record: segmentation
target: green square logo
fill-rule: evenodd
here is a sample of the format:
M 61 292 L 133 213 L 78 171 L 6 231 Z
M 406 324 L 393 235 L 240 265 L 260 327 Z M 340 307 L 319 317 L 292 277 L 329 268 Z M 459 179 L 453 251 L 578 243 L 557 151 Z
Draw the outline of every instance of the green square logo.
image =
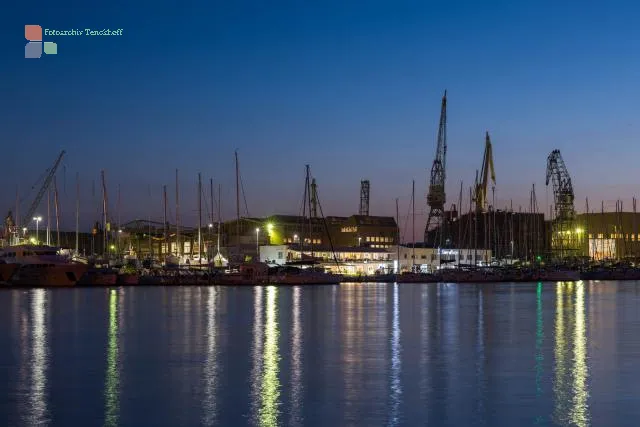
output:
M 44 53 L 50 55 L 57 54 L 57 43 L 53 42 L 44 42 Z

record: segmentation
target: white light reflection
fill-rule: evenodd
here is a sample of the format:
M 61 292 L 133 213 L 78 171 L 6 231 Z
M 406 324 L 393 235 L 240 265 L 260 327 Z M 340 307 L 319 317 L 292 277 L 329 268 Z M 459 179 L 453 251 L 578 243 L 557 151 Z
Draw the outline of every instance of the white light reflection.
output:
M 301 322 L 300 299 L 301 290 L 299 286 L 295 286 L 293 290 L 292 319 L 292 348 L 291 352 L 292 362 L 292 395 L 291 399 L 292 405 L 291 415 L 289 425 L 303 425 L 301 414 L 303 402 L 302 365 L 302 329 Z
M 46 374 L 48 358 L 47 349 L 46 310 L 47 309 L 46 292 L 44 289 L 35 289 L 33 293 L 31 308 L 32 312 L 32 359 L 31 357 L 32 370 L 31 385 L 29 395 L 30 409 L 29 407 L 28 425 L 32 426 L 48 424 L 46 396 L 47 380 Z
M 571 424 L 580 427 L 589 425 L 588 402 L 587 404 L 588 394 L 586 382 L 588 374 L 588 370 L 586 362 L 587 352 L 586 344 L 585 305 L 584 297 L 585 291 L 583 282 L 579 281 L 576 285 L 575 322 L 574 335 L 574 346 L 573 350 L 574 356 L 573 389 L 574 393 L 573 400 L 573 407 L 571 411 Z
M 216 342 L 217 334 L 216 323 L 217 291 L 215 287 L 210 287 L 207 300 L 207 354 L 204 371 L 205 388 L 204 415 L 203 424 L 206 426 L 212 426 L 216 424 L 217 409 L 216 400 L 217 377 Z
M 479 380 L 479 384 L 478 388 L 479 396 L 477 400 L 478 408 L 478 413 L 484 415 L 484 397 L 485 393 L 484 378 L 485 352 L 484 333 L 485 333 L 484 326 L 484 299 L 482 287 L 478 287 L 478 307 L 477 314 L 478 312 L 477 325 L 477 349 L 478 353 L 477 364 L 477 377 Z
M 543 392 L 542 384 L 544 355 L 543 348 L 544 334 L 542 297 L 543 289 L 543 284 L 539 282 L 536 289 L 536 351 L 535 358 L 536 362 L 535 366 L 536 398 L 541 400 Z M 544 417 L 539 415 L 535 419 L 535 424 L 538 425 L 544 423 Z
M 420 359 L 419 363 L 420 371 L 420 397 L 422 401 L 427 398 L 428 388 L 427 372 L 428 362 L 429 340 L 429 327 L 428 316 L 429 310 L 428 285 L 422 285 L 421 300 L 421 307 L 420 312 L 421 316 L 420 333 Z
M 399 425 L 399 407 L 401 398 L 402 390 L 400 379 L 401 367 L 401 356 L 400 333 L 401 333 L 399 319 L 398 284 L 394 282 L 393 297 L 392 330 L 391 343 L 391 411 L 389 425 L 394 426 Z
M 117 291 L 114 289 L 110 291 L 109 300 L 109 320 L 108 335 L 107 358 L 107 367 L 105 381 L 105 418 L 104 425 L 109 427 L 119 425 L 119 385 L 120 381 L 119 364 L 118 330 L 119 326 L 118 309 L 119 304 Z
M 252 354 L 251 391 L 252 398 L 251 411 L 254 419 L 258 418 L 260 395 L 260 379 L 262 368 L 263 326 L 263 287 L 257 285 L 254 289 L 254 313 L 253 336 Z
M 555 364 L 555 375 L 553 388 L 555 401 L 554 416 L 554 420 L 561 425 L 566 423 L 567 404 L 568 398 L 567 393 L 566 378 L 567 374 L 566 369 L 566 350 L 564 318 L 564 297 L 563 293 L 565 288 L 565 282 L 558 282 L 556 285 L 556 304 L 555 327 L 555 344 L 554 348 Z
M 277 296 L 278 288 L 274 286 L 269 286 L 267 290 L 265 333 L 263 372 L 261 388 L 261 405 L 259 413 L 259 425 L 269 427 L 278 426 L 280 387 L 278 376 L 279 371 L 278 367 L 280 356 L 279 358 L 278 345 L 279 333 L 277 319 Z

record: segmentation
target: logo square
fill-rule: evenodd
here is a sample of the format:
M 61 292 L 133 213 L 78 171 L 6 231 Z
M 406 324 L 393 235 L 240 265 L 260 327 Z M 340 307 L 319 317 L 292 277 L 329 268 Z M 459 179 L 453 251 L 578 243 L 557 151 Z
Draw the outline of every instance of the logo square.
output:
M 25 58 L 40 58 L 42 54 L 43 50 L 43 43 L 41 42 L 28 42 L 25 46 Z
M 57 43 L 53 42 L 44 42 L 44 53 L 49 55 L 56 54 L 57 54 Z
M 42 27 L 39 25 L 25 25 L 25 38 L 30 41 L 42 41 L 43 34 Z

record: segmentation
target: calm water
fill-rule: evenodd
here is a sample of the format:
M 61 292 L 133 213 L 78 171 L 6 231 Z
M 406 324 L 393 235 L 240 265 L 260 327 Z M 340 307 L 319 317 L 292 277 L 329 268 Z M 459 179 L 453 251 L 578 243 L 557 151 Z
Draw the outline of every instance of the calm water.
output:
M 411 426 L 638 425 L 640 412 L 640 282 L 580 282 L 563 284 L 435 285 L 346 285 L 322 287 L 227 288 L 223 287 L 20 290 L 0 291 L 0 426 L 243 426 L 352 426 L 406 425 Z

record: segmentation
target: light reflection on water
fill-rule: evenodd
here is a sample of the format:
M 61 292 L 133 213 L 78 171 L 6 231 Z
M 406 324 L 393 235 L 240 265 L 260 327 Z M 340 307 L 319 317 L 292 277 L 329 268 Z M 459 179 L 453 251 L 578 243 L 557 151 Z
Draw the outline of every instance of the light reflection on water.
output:
M 482 285 L 353 285 L 324 287 L 180 288 L 137 288 L 124 298 L 124 290 L 101 289 L 0 291 L 0 312 L 10 333 L 0 336 L 0 345 L 8 349 L 0 365 L 10 374 L 0 388 L 0 413 L 7 413 L 10 426 L 59 425 L 79 427 L 68 422 L 83 407 L 97 418 L 91 425 L 125 426 L 228 425 L 232 426 L 421 425 L 488 425 L 501 427 L 532 424 L 572 426 L 609 425 L 606 420 L 632 420 L 640 403 L 640 379 L 629 367 L 640 346 L 640 296 L 634 283 L 565 283 Z M 90 302 L 96 305 L 80 313 L 76 330 L 65 316 L 76 306 L 84 307 Z M 71 361 L 92 360 L 78 375 Z M 594 328 L 599 328 L 602 344 L 593 344 Z M 176 332 L 181 335 L 179 346 L 170 345 Z M 620 359 L 627 363 L 626 372 L 617 364 Z M 608 321 L 605 329 L 594 317 Z M 611 396 L 611 383 L 620 397 Z M 91 328 L 81 326 L 94 318 Z
M 30 408 L 28 418 L 28 424 L 33 426 L 40 425 L 45 425 L 48 423 L 47 396 L 47 371 L 48 367 L 47 328 L 46 320 L 47 306 L 47 292 L 43 289 L 37 289 L 33 291 L 31 310 L 32 312 L 32 337 L 31 341 L 32 349 L 31 364 L 32 368 L 31 377 L 31 384 L 29 396 Z
M 261 404 L 259 414 L 259 422 L 260 426 L 268 427 L 279 426 L 279 412 L 280 385 L 278 376 L 279 372 L 278 366 L 280 358 L 278 348 L 279 331 L 278 326 L 278 309 L 277 304 L 278 288 L 270 285 L 267 290 L 265 333 L 263 367 L 263 372 L 261 384 Z
M 119 388 L 120 384 L 119 361 L 119 351 L 118 336 L 119 330 L 118 307 L 119 303 L 118 298 L 118 292 L 114 289 L 109 292 L 109 320 L 108 335 L 107 358 L 107 368 L 105 378 L 105 427 L 114 427 L 119 425 Z

